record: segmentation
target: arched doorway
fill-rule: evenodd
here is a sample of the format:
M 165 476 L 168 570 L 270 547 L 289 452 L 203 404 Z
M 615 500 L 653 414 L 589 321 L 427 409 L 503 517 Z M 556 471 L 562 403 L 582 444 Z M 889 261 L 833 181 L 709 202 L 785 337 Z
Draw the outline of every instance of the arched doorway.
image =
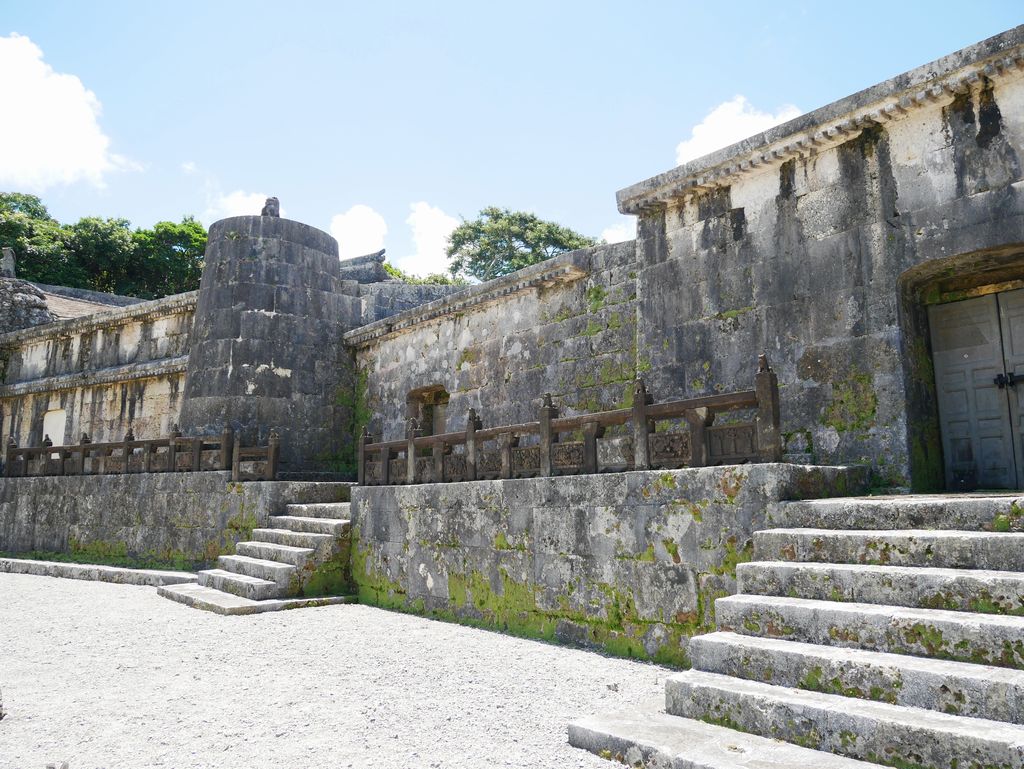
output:
M 908 401 L 907 422 L 911 454 L 911 471 L 915 489 L 965 491 L 983 488 L 1024 488 L 1024 243 L 928 262 L 900 276 L 904 357 Z

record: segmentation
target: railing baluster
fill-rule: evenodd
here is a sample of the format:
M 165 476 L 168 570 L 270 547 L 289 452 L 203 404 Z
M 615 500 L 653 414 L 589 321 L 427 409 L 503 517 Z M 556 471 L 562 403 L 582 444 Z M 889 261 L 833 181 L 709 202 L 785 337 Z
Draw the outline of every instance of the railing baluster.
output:
M 651 468 L 649 444 L 649 436 L 653 430 L 650 421 L 647 416 L 647 408 L 651 403 L 651 398 L 648 394 L 643 379 L 639 378 L 635 381 L 632 411 L 632 423 L 634 462 L 634 470 L 647 470 Z
M 359 486 L 367 485 L 366 472 L 366 447 L 371 441 L 371 437 L 366 426 L 364 426 L 358 439 L 357 446 L 358 457 L 357 458 L 357 482 Z
M 389 485 L 390 481 L 390 471 L 391 449 L 388 447 L 384 447 L 380 449 L 380 463 L 381 467 L 380 474 L 380 485 Z
M 690 433 L 691 456 L 688 467 L 704 467 L 708 465 L 709 459 L 709 451 L 706 436 L 706 429 L 713 421 L 714 415 L 708 408 L 688 409 L 684 416 L 689 425 Z
M 598 472 L 597 440 L 603 436 L 604 432 L 604 428 L 596 419 L 585 423 L 583 430 L 584 437 L 583 448 L 583 473 L 594 474 Z
M 234 441 L 234 431 L 232 427 L 226 424 L 222 429 L 220 446 L 219 469 L 223 471 L 231 469 L 232 459 L 232 453 Z
M 557 418 L 558 410 L 554 405 L 550 393 L 546 393 L 539 414 L 539 422 L 540 426 L 539 435 L 540 456 L 539 477 L 549 477 L 553 475 L 553 445 L 558 439 L 558 435 L 552 429 L 552 420 Z
M 780 426 L 780 408 L 777 376 L 769 364 L 766 354 L 760 354 L 758 371 L 755 377 L 755 391 L 758 403 L 758 412 L 755 420 L 758 455 L 762 462 L 777 462 L 781 460 L 782 454 Z
M 267 452 L 267 458 L 264 470 L 264 474 L 265 480 L 275 480 L 277 476 L 280 451 L 280 436 L 276 430 L 271 430 L 268 441 Z
M 476 480 L 477 461 L 476 430 L 481 428 L 481 423 L 477 416 L 475 409 L 470 408 L 468 413 L 467 420 L 465 447 L 465 473 L 464 480 L 469 481 Z
M 411 485 L 416 483 L 416 453 L 415 440 L 423 434 L 419 428 L 417 418 L 409 418 L 407 426 L 406 439 L 407 437 L 406 452 L 406 483 Z
M 510 432 L 501 434 L 499 438 L 499 446 L 501 465 L 501 479 L 509 479 L 513 477 L 513 449 L 518 446 L 519 437 Z

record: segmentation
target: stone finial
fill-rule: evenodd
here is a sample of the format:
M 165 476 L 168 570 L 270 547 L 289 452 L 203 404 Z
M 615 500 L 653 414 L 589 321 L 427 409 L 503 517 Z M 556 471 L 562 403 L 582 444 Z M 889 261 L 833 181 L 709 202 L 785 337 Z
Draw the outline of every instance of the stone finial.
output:
M 261 212 L 261 216 L 280 217 L 280 204 L 277 197 L 268 197 L 265 202 L 265 204 Z
M 15 253 L 13 249 L 9 247 L 2 247 L 2 258 L 0 258 L 0 277 L 7 278 L 15 278 Z
M 92 442 L 90 437 L 86 432 L 82 432 L 80 440 L 80 444 L 85 445 L 89 444 Z
M 131 442 L 136 440 L 133 430 L 130 426 L 124 437 L 124 442 Z
M 53 443 L 48 434 L 44 434 L 44 438 L 42 444 L 43 446 L 48 447 L 53 446 Z

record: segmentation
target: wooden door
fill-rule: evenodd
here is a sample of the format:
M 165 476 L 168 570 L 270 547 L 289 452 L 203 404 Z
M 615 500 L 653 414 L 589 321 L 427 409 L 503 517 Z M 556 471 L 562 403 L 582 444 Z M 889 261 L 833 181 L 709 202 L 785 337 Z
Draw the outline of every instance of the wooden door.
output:
M 1017 462 L 1015 458 L 1015 432 L 1011 429 L 1009 388 L 997 385 L 997 378 L 1005 375 L 1002 335 L 998 296 L 994 294 L 928 308 L 947 487 L 951 490 L 969 490 L 977 488 L 1018 488 Z M 1007 318 L 1020 339 L 1021 373 L 1024 376 L 1024 331 L 1015 308 Z

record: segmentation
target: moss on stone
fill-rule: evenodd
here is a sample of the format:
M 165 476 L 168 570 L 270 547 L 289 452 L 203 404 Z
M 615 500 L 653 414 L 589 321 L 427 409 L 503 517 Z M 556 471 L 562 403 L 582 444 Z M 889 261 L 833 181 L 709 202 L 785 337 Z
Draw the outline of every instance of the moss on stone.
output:
M 840 432 L 849 432 L 867 430 L 875 425 L 878 405 L 878 398 L 873 388 L 871 375 L 858 373 L 850 376 L 844 380 L 832 382 L 832 400 L 826 408 L 823 424 L 832 427 Z

